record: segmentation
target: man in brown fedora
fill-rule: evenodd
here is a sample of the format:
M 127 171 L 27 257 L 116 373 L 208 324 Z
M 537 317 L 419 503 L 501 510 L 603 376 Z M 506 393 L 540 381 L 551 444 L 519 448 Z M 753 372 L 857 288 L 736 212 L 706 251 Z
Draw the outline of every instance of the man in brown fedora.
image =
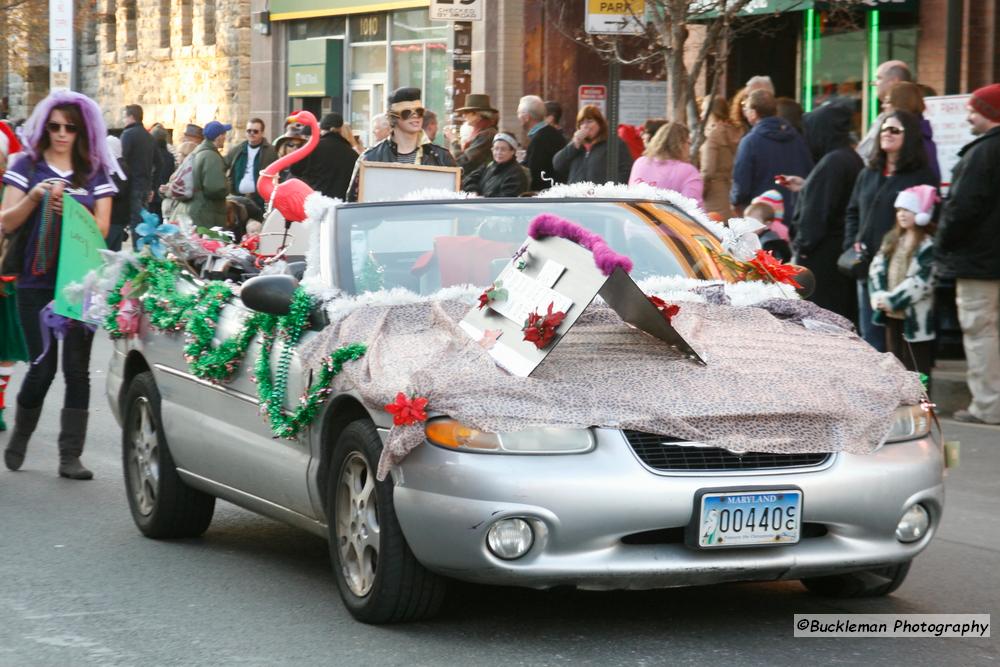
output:
M 489 162 L 491 158 L 492 143 L 497 131 L 499 111 L 492 107 L 489 94 L 471 94 L 466 95 L 465 105 L 455 110 L 456 114 L 461 114 L 465 127 L 470 128 L 456 137 L 450 129 L 446 130 L 446 137 L 449 141 L 457 164 L 468 174 Z

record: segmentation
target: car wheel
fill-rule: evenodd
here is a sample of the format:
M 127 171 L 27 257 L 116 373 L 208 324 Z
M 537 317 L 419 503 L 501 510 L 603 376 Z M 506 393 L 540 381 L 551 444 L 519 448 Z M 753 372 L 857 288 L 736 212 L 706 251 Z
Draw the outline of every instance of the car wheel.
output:
M 427 570 L 417 561 L 406 542 L 395 515 L 392 480 L 377 481 L 375 475 L 382 448 L 381 440 L 373 424 L 365 419 L 349 424 L 341 434 L 334 448 L 327 491 L 327 510 L 330 556 L 341 596 L 350 613 L 359 621 L 375 624 L 417 620 L 430 617 L 437 613 L 443 603 L 446 584 L 443 578 Z
M 151 372 L 144 372 L 137 375 L 129 385 L 124 408 L 122 453 L 126 491 L 133 520 L 143 535 L 153 538 L 179 538 L 200 536 L 208 528 L 214 512 L 215 498 L 188 486 L 179 477 L 167 444 L 160 415 L 161 398 Z
M 881 568 L 830 576 L 801 579 L 801 583 L 812 593 L 828 597 L 841 598 L 875 597 L 888 595 L 898 589 L 904 581 L 910 569 L 911 561 L 905 562 Z

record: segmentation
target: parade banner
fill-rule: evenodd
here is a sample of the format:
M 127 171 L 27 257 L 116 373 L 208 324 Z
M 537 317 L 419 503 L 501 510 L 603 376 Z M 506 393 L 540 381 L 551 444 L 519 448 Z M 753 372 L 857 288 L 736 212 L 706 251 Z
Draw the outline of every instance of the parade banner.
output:
M 86 208 L 67 194 L 63 194 L 62 224 L 54 306 L 54 313 L 76 320 L 83 320 L 83 303 L 70 303 L 65 294 L 65 288 L 74 283 L 81 283 L 90 271 L 100 268 L 104 263 L 99 250 L 106 249 L 106 244 L 94 218 Z

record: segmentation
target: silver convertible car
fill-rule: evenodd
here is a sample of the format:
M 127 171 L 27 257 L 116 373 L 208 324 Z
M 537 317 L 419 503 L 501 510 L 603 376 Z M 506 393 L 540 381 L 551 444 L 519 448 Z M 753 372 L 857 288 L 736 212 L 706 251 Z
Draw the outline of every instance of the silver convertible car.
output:
M 361 622 L 380 623 L 427 618 L 440 608 L 449 580 L 538 588 L 648 589 L 738 581 L 800 580 L 813 593 L 841 597 L 886 595 L 901 585 L 914 559 L 930 542 L 942 517 L 944 461 L 941 442 L 931 433 L 929 414 L 919 406 L 900 406 L 882 445 L 872 453 L 738 453 L 647 433 L 615 428 L 559 429 L 497 433 L 473 431 L 445 415 L 431 413 L 424 441 L 380 482 L 374 473 L 393 419 L 383 408 L 365 405 L 353 391 L 332 394 L 309 426 L 294 439 L 276 439 L 262 417 L 251 370 L 259 341 L 252 342 L 244 365 L 228 382 L 217 384 L 198 379 L 187 368 L 182 334 L 157 331 L 144 320 L 137 336 L 116 340 L 107 383 L 109 403 L 122 428 L 125 478 L 131 513 L 142 534 L 156 539 L 200 536 L 210 525 L 217 498 L 328 538 L 334 573 L 345 605 Z M 676 276 L 723 280 L 731 277 L 713 261 L 705 245 L 720 247 L 711 232 L 675 206 L 662 201 L 523 198 L 351 204 L 337 207 L 311 252 L 325 284 L 349 296 L 395 287 L 426 296 L 458 282 L 486 285 L 496 276 L 497 258 L 471 257 L 461 244 L 437 253 L 438 267 L 416 270 L 443 237 L 474 236 L 518 244 L 536 214 L 554 211 L 605 237 L 610 247 L 634 260 L 633 277 Z M 252 280 L 221 314 L 216 339 L 225 339 L 254 308 L 275 313 L 288 312 L 290 297 L 265 276 Z M 292 358 L 287 393 L 297 398 L 311 383 L 302 361 Z M 323 312 L 316 312 L 304 342 L 329 325 Z

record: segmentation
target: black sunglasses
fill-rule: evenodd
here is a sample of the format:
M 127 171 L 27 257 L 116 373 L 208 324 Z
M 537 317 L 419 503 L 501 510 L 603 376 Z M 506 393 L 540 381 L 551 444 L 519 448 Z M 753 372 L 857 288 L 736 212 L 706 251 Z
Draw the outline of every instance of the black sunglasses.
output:
M 247 128 L 246 131 L 247 134 L 252 134 L 256 135 L 261 133 L 261 130 L 254 128 Z
M 77 125 L 69 123 L 66 124 L 50 121 L 45 124 L 48 131 L 54 134 L 58 133 L 62 128 L 69 134 L 73 134 L 77 133 L 78 129 Z
M 900 135 L 904 133 L 904 129 L 893 126 L 883 126 L 880 131 L 882 133 L 888 133 L 894 135 Z
M 402 120 L 408 120 L 411 116 L 415 116 L 419 118 L 423 118 L 425 113 L 425 109 L 420 107 L 413 109 L 405 109 L 398 113 L 394 112 L 390 112 L 391 115 Z

